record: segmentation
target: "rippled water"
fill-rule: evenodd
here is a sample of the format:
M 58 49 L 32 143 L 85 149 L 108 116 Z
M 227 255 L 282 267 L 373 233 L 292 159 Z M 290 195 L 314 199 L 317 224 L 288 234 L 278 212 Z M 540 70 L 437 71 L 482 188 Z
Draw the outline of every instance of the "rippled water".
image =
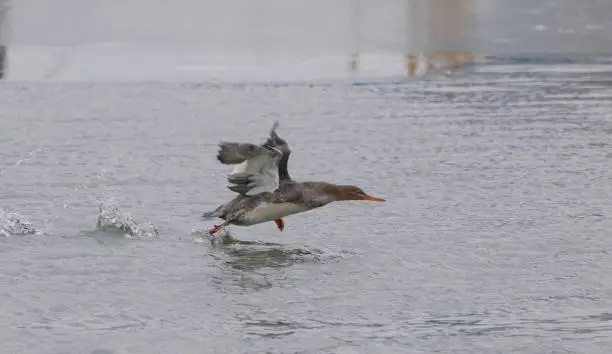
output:
M 345 84 L 279 85 L 148 83 L 0 83 L 2 104 L 0 208 L 15 211 L 45 233 L 0 237 L 0 343 L 10 353 L 422 353 L 547 353 L 556 352 L 605 353 L 612 347 L 611 208 L 612 61 L 603 57 L 582 61 L 508 60 L 475 67 L 455 76 Z M 290 168 L 295 179 L 357 184 L 369 193 L 388 199 L 386 203 L 346 202 L 287 218 L 285 230 L 279 233 L 273 223 L 231 229 L 232 238 L 242 241 L 210 243 L 196 232 L 211 226 L 198 220 L 200 214 L 233 197 L 224 180 L 227 170 L 215 160 L 216 144 L 221 139 L 260 142 L 275 119 L 281 122 L 279 134 L 293 146 Z

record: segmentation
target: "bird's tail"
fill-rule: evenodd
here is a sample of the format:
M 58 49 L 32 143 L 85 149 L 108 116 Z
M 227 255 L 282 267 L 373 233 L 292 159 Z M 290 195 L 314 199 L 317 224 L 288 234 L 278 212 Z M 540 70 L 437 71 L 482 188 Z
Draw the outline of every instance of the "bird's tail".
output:
M 221 217 L 223 214 L 224 209 L 224 205 L 222 205 L 215 209 L 216 210 L 206 212 L 201 215 L 201 220 L 208 220 Z
M 216 218 L 220 215 L 219 214 L 217 210 L 212 211 L 206 212 L 201 215 L 201 220 L 208 220 Z

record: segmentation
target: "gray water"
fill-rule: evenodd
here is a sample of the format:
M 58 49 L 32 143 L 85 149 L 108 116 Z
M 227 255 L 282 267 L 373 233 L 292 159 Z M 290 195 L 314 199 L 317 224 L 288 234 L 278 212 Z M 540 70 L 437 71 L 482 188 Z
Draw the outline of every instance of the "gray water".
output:
M 2 207 L 14 209 L 46 231 L 40 235 L 1 237 L 0 341 L 6 353 L 354 353 L 590 352 L 610 352 L 612 328 L 610 238 L 611 74 L 575 64 L 576 73 L 554 71 L 559 65 L 509 64 L 485 67 L 453 78 L 443 77 L 357 85 L 255 85 L 6 83 L 0 86 L 3 125 L 0 148 L 3 153 Z M 195 232 L 212 226 L 198 220 L 200 214 L 233 197 L 224 180 L 227 170 L 214 159 L 218 140 L 262 141 L 275 118 L 281 121 L 279 133 L 293 146 L 290 168 L 295 179 L 356 184 L 373 195 L 387 198 L 387 203 L 345 202 L 287 218 L 284 232 L 277 231 L 273 223 L 231 229 L 232 237 L 257 244 L 212 244 Z M 96 230 L 99 203 L 114 205 L 139 223 L 152 222 L 160 231 L 129 238 L 117 230 Z M 35 149 L 36 153 L 20 165 L 13 164 Z
M 612 346 L 611 211 L 612 59 L 606 52 L 608 18 L 602 2 L 574 10 L 571 2 L 559 1 L 540 7 L 514 8 L 487 19 L 493 28 L 487 43 L 505 43 L 487 63 L 469 65 L 456 74 L 405 78 L 377 70 L 386 65 L 374 63 L 369 77 L 321 81 L 311 79 L 329 67 L 314 65 L 304 75 L 308 83 L 296 79 L 296 66 L 270 64 L 256 75 L 228 64 L 233 82 L 213 82 L 173 71 L 175 67 L 199 61 L 179 50 L 163 51 L 164 43 L 143 50 L 132 42 L 129 54 L 103 53 L 104 60 L 116 58 L 106 67 L 95 48 L 54 48 L 58 44 L 131 38 L 120 25 L 108 38 L 97 26 L 65 37 L 66 28 L 50 26 L 47 35 L 22 21 L 35 2 L 9 15 L 16 45 L 9 48 L 8 80 L 0 83 L 0 352 L 29 354 L 238 353 L 609 353 Z M 279 133 L 293 148 L 289 167 L 293 178 L 356 185 L 387 203 L 345 202 L 286 218 L 282 233 L 271 223 L 229 229 L 232 238 L 213 242 L 202 234 L 215 223 L 199 221 L 199 215 L 234 197 L 226 187 L 227 169 L 214 158 L 219 140 L 262 142 L 275 119 L 280 121 Z M 524 54 L 535 48 L 548 52 L 586 53 L 572 56 Z M 576 30 L 546 37 L 556 27 Z M 307 55 L 326 57 L 329 53 L 319 48 Z M 565 9 L 550 17 L 550 4 Z

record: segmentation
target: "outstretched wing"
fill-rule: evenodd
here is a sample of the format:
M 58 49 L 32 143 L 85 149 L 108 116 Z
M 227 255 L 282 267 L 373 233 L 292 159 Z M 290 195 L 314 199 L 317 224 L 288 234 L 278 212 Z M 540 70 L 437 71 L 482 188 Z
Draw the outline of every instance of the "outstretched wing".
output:
M 291 153 L 291 149 L 288 143 L 284 139 L 280 138 L 276 132 L 276 129 L 280 123 L 276 120 L 270 132 L 270 137 L 266 140 L 266 144 L 275 148 L 281 151 L 282 155 L 279 164 L 279 174 L 280 180 L 290 181 L 291 179 L 290 175 L 288 171 L 288 163 L 289 157 Z
M 270 131 L 270 135 L 268 139 L 266 140 L 266 144 L 267 144 L 281 150 L 282 154 L 287 153 L 287 154 L 291 152 L 290 146 L 288 144 L 284 139 L 280 138 L 276 132 L 277 126 L 278 128 L 279 122 L 275 121 Z
M 239 164 L 255 156 L 255 151 L 257 150 L 258 146 L 254 144 L 248 143 L 221 142 L 219 145 L 219 150 L 217 155 L 217 159 L 224 164 Z
M 271 146 L 264 144 L 256 149 L 251 157 L 245 161 L 235 169 L 233 173 L 228 176 L 228 181 L 231 185 L 227 188 L 237 193 L 248 196 L 255 195 L 266 192 L 274 192 L 279 186 L 279 172 L 278 163 L 282 155 L 279 150 Z
M 280 180 L 291 180 L 287 168 L 288 159 L 291 151 L 287 142 L 278 136 L 275 131 L 278 126 L 278 121 L 276 121 L 271 129 L 269 138 L 261 145 L 257 145 L 249 143 L 225 142 L 220 142 L 217 158 L 222 164 L 236 165 L 228 178 L 231 185 L 227 188 L 237 193 L 244 195 L 254 195 L 265 192 L 272 192 L 278 188 Z

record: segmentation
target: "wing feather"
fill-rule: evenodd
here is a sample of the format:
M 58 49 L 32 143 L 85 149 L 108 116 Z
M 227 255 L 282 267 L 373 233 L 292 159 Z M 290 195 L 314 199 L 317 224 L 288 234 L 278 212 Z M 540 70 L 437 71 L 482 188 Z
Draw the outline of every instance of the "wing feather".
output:
M 253 157 L 246 161 L 246 167 L 244 171 L 233 173 L 228 176 L 228 181 L 230 184 L 229 189 L 240 194 L 251 196 L 266 192 L 273 192 L 279 187 L 279 180 L 278 163 L 282 153 L 275 148 L 263 145 L 259 147 Z
M 291 180 L 287 171 L 287 161 L 291 151 L 286 141 L 279 137 L 275 131 L 278 126 L 278 121 L 276 121 L 271 129 L 269 138 L 261 145 L 257 145 L 249 143 L 225 142 L 220 142 L 217 158 L 222 164 L 234 165 L 234 168 L 228 177 L 229 189 L 239 194 L 251 196 L 266 192 L 272 192 L 279 188 L 280 180 Z
M 217 155 L 217 159 L 224 164 L 238 164 L 242 163 L 255 155 L 255 151 L 257 150 L 258 146 L 254 144 L 248 143 L 222 142 L 219 145 L 219 150 Z

